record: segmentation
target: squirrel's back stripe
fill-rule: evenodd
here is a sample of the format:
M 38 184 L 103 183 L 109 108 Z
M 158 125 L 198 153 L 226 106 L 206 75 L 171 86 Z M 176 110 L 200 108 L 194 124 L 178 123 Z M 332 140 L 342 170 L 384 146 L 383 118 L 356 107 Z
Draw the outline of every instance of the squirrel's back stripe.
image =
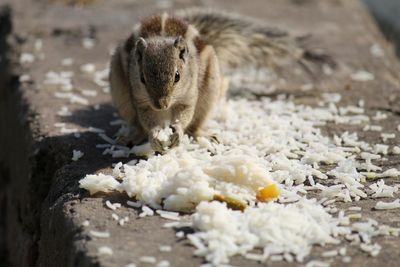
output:
M 140 36 L 144 37 L 142 38 L 147 38 L 153 36 L 160 35 L 160 34 L 162 30 L 162 20 L 161 16 L 151 16 L 142 20 L 140 28 Z
M 194 43 L 198 53 L 201 53 L 207 45 L 207 43 L 201 38 L 199 37 L 201 36 L 196 36 L 194 40 Z
M 174 17 L 167 17 L 165 23 L 165 32 L 166 36 L 185 36 L 186 33 L 188 29 L 188 24 L 182 20 L 178 19 Z
M 151 16 L 146 18 L 142 20 L 139 31 L 140 36 L 144 38 L 148 38 L 154 36 L 181 36 L 193 40 L 198 53 L 201 53 L 208 44 L 199 36 L 198 31 L 194 27 L 183 20 L 175 17 L 170 16 L 166 13 L 165 13 L 161 15 Z
M 143 38 L 147 38 L 153 36 L 185 36 L 189 26 L 185 21 L 179 19 L 174 17 L 169 16 L 165 13 L 162 15 L 151 16 L 143 19 L 141 23 L 140 30 L 140 34 Z
M 165 34 L 165 27 L 166 21 L 168 17 L 168 15 L 165 11 L 161 16 L 161 33 L 160 33 L 163 37 Z

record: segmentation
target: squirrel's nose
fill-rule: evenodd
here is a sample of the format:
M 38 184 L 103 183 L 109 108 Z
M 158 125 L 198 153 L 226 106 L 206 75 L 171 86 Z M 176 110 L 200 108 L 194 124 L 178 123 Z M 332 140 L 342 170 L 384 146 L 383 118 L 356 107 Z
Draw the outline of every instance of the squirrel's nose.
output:
M 170 101 L 170 97 L 166 96 L 168 97 L 164 97 L 160 98 L 158 102 L 159 102 L 159 107 L 162 109 L 167 109 L 169 106 Z

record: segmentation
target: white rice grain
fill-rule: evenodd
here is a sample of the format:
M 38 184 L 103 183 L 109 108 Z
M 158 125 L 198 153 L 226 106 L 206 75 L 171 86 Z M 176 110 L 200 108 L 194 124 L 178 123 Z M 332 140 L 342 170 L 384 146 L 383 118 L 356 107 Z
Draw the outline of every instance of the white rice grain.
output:
M 392 202 L 386 202 L 378 201 L 375 206 L 375 209 L 380 210 L 395 209 L 400 208 L 400 199 L 397 199 Z
M 77 161 L 84 156 L 84 153 L 79 150 L 75 150 L 75 148 L 73 151 L 73 155 L 71 159 L 73 160 L 71 161 Z
M 350 263 L 352 259 L 350 256 L 346 256 L 342 258 L 342 262 L 346 263 Z
M 143 205 L 142 208 L 142 213 L 139 214 L 140 217 L 152 216 L 154 215 L 154 211 L 145 205 Z
M 179 221 L 180 220 L 179 213 L 175 212 L 172 212 L 160 210 L 156 210 L 156 214 L 157 212 L 160 216 L 161 217 L 166 219 Z
M 260 262 L 264 260 L 264 256 L 261 254 L 250 253 L 246 253 L 245 255 L 244 253 L 244 257 L 247 259 L 255 261 L 259 261 Z
M 68 117 L 72 115 L 72 112 L 69 111 L 68 107 L 64 106 L 60 109 L 61 110 L 57 112 L 57 115 L 63 117 Z
M 155 257 L 151 256 L 143 256 L 139 258 L 139 261 L 144 263 L 155 264 L 157 261 Z
M 119 183 L 114 177 L 109 175 L 105 175 L 100 173 L 101 174 L 93 175 L 86 175 L 83 179 L 79 181 L 80 187 L 85 189 L 89 191 L 91 195 L 96 193 L 99 192 L 108 192 L 119 189 Z
M 362 214 L 360 213 L 352 213 L 354 214 L 350 214 L 349 213 L 348 218 L 353 219 L 361 219 L 362 218 Z
M 112 217 L 115 221 L 119 221 L 119 216 L 117 214 L 113 213 L 112 216 Z
M 363 209 L 361 207 L 355 206 L 351 206 L 353 207 L 349 207 L 348 210 L 351 211 L 360 211 Z
M 88 129 L 89 132 L 96 133 L 104 133 L 105 131 L 103 129 L 90 126 Z
M 24 74 L 19 77 L 19 81 L 20 83 L 24 83 L 28 82 L 32 80 L 31 76 L 28 74 Z
M 375 115 L 372 119 L 375 120 L 380 121 L 378 120 L 383 120 L 387 119 L 387 114 L 384 113 L 380 111 L 377 111 Z
M 172 251 L 172 247 L 167 245 L 160 245 L 159 247 L 159 251 L 162 252 L 170 252 Z
M 370 50 L 371 55 L 378 58 L 384 57 L 385 54 L 384 51 L 379 44 L 375 43 L 376 44 L 371 45 Z
M 71 58 L 64 58 L 63 60 L 62 58 L 61 65 L 64 66 L 70 66 L 74 64 L 74 60 Z
M 108 238 L 110 237 L 110 233 L 108 232 L 102 232 L 98 231 L 90 230 L 89 234 L 90 232 L 90 236 L 91 234 L 93 237 L 100 238 Z
M 108 200 L 105 202 L 105 203 L 108 208 L 112 210 L 116 210 L 118 208 Z
M 90 97 L 94 97 L 97 96 L 98 92 L 97 94 L 97 91 L 93 90 L 83 90 L 81 91 L 82 95 Z
M 179 238 L 183 238 L 185 236 L 183 231 L 180 231 L 176 233 L 176 237 Z
M 109 137 L 105 134 L 103 133 L 99 133 L 98 136 L 108 143 L 112 145 L 115 145 L 116 143 L 117 142 L 113 139 Z
M 387 142 L 387 140 L 395 138 L 397 136 L 393 133 L 389 134 L 390 133 L 381 133 L 381 137 L 383 141 L 383 142 Z
M 387 145 L 380 144 L 376 144 L 374 147 L 374 152 L 378 154 L 380 154 L 387 155 L 388 153 L 389 146 Z
M 326 251 L 321 254 L 322 257 L 334 257 L 338 255 L 338 251 L 336 250 L 332 250 L 330 251 Z
M 34 62 L 35 61 L 35 57 L 34 55 L 30 53 L 24 52 L 25 53 L 21 53 L 19 61 L 22 64 L 29 64 Z
M 347 251 L 346 247 L 343 247 L 339 249 L 339 255 L 341 256 L 345 256 L 347 252 Z
M 328 267 L 331 265 L 327 262 L 320 261 L 314 260 L 313 260 L 309 262 L 304 266 L 307 267 Z
M 355 81 L 365 82 L 367 81 L 371 81 L 375 78 L 373 74 L 365 70 L 359 70 L 351 75 L 351 79 Z
M 170 262 L 166 260 L 164 260 L 160 261 L 159 263 L 157 263 L 156 267 L 170 267 Z
M 108 255 L 108 256 L 113 255 L 113 251 L 112 248 L 111 248 L 107 246 L 102 246 L 98 248 L 98 253 L 97 253 L 99 256 Z
M 80 68 L 80 70 L 84 73 L 94 73 L 96 69 L 96 66 L 94 64 L 89 63 L 82 65 Z
M 89 50 L 93 48 L 95 44 L 95 40 L 91 38 L 86 37 L 82 39 L 82 45 L 84 48 Z

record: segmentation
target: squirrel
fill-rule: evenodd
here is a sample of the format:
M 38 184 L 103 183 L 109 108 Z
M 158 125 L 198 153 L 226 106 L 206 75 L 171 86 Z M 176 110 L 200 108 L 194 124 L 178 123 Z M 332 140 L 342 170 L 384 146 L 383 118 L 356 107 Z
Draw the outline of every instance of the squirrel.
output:
M 130 135 L 119 141 L 133 145 L 138 145 L 147 139 L 154 150 L 162 153 L 168 148 L 156 137 L 166 126 L 172 129 L 169 142 L 169 148 L 177 146 L 185 133 L 195 138 L 204 136 L 216 139 L 202 128 L 211 110 L 224 95 L 228 87 L 228 81 L 222 74 L 227 69 L 254 63 L 273 67 L 275 59 L 289 58 L 304 66 L 306 61 L 327 61 L 324 55 L 314 54 L 300 47 L 297 41 L 284 31 L 269 27 L 258 21 L 239 15 L 225 12 L 200 9 L 183 10 L 172 15 L 166 13 L 147 17 L 134 27 L 132 34 L 116 48 L 111 60 L 109 75 L 112 100 L 121 117 L 127 121 Z

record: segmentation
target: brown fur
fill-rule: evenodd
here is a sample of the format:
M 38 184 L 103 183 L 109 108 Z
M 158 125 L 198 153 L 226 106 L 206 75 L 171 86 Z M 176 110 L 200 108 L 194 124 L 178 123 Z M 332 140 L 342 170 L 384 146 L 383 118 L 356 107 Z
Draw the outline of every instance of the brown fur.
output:
M 140 29 L 140 36 L 144 37 L 142 38 L 147 38 L 152 36 L 156 36 L 159 35 L 162 29 L 161 18 L 161 16 L 153 16 L 146 18 L 142 21 Z
M 203 51 L 207 44 L 200 36 L 199 36 L 194 39 L 194 43 L 196 47 L 197 51 L 199 54 Z
M 175 15 L 197 28 L 202 40 L 213 47 L 218 57 L 222 71 L 232 68 L 241 67 L 248 64 L 253 64 L 271 67 L 278 72 L 280 67 L 284 68 L 286 63 L 296 65 L 308 73 L 311 70 L 316 73 L 320 73 L 324 64 L 335 67 L 335 62 L 326 54 L 308 49 L 302 38 L 296 38 L 285 31 L 278 28 L 267 25 L 261 21 L 235 14 L 208 9 L 195 8 L 178 12 Z
M 165 22 L 164 31 L 165 29 L 166 36 L 184 36 L 187 31 L 188 27 L 188 24 L 182 20 L 178 19 L 174 17 L 168 17 Z

